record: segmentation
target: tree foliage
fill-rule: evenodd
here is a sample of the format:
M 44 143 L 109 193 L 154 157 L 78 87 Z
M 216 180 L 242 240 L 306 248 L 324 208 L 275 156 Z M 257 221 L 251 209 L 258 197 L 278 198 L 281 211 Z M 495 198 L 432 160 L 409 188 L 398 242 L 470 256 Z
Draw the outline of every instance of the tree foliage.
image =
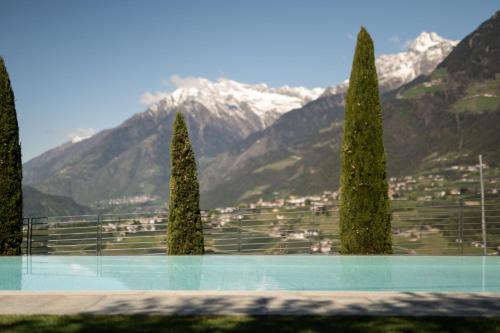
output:
M 386 155 L 383 143 L 382 117 L 377 76 L 374 58 L 374 48 L 372 39 L 365 29 L 361 28 L 357 38 L 357 42 L 349 84 L 348 94 L 346 100 L 343 145 L 341 155 L 342 164 L 341 179 L 340 220 L 341 252 L 345 254 L 384 254 L 392 252 L 390 204 L 388 197 L 388 187 L 386 167 Z
M 199 204 L 199 188 L 195 156 L 192 148 L 184 118 L 181 113 L 177 113 L 173 126 L 172 139 L 170 151 L 171 157 L 170 197 L 169 210 L 168 237 L 168 253 L 173 255 L 192 254 L 204 254 L 204 248 L 203 227 Z
M 15 101 L 8 73 L 3 58 L 0 57 L 0 235 L 3 235 L 0 240 L 0 255 L 18 255 L 21 253 L 22 231 L 22 189 L 21 185 L 22 177 L 22 173 L 21 150 L 19 138 L 19 131 L 15 106 Z

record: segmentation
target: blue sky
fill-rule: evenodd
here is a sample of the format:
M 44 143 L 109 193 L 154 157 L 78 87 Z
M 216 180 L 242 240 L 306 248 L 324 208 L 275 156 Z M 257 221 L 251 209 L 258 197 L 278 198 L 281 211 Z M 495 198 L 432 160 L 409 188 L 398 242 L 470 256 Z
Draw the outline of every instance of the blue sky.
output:
M 423 31 L 433 31 L 448 39 L 461 39 L 500 8 L 500 0 L 424 1 L 257 1 L 164 1 L 48 0 L 44 1 L 0 0 L 0 54 L 6 61 L 16 98 L 24 161 L 60 144 L 79 131 L 83 134 L 89 129 L 100 130 L 117 125 L 133 114 L 145 110 L 139 99 L 147 91 L 166 90 L 161 81 L 174 75 L 204 77 L 214 80 L 220 76 L 247 83 L 267 83 L 272 86 L 290 85 L 311 87 L 324 87 L 337 84 L 349 76 L 354 38 L 361 25 L 365 25 L 374 38 L 377 54 L 402 51 L 405 41 L 414 38 Z

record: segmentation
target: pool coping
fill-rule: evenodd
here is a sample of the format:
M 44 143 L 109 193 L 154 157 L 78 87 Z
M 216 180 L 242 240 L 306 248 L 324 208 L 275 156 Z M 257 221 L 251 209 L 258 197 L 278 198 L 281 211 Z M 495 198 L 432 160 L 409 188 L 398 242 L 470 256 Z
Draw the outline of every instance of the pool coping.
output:
M 77 314 L 111 315 L 116 314 L 197 315 L 357 315 L 380 316 L 500 316 L 500 292 L 411 292 L 371 291 L 195 291 L 184 290 L 180 291 L 7 291 L 0 291 L 0 315 L 25 314 L 52 314 L 56 315 Z

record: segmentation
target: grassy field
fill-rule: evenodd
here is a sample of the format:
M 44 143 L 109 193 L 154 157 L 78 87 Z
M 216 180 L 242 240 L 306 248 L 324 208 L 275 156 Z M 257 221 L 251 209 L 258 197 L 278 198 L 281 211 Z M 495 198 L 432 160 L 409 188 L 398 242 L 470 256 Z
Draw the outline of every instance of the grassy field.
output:
M 455 103 L 454 108 L 457 112 L 469 112 L 478 114 L 487 111 L 496 111 L 500 105 L 500 98 L 497 93 L 500 89 L 500 75 L 497 74 L 495 80 L 489 80 L 469 86 L 466 91 L 467 95 Z
M 404 93 L 403 96 L 406 98 L 416 98 L 421 96 L 425 94 L 441 91 L 444 89 L 444 85 L 440 83 L 439 83 L 427 86 L 421 84 L 413 87 Z
M 273 209 L 261 209 L 257 211 L 241 211 L 241 221 L 230 221 L 225 223 L 223 227 L 212 229 L 213 235 L 205 238 L 216 252 L 220 253 L 226 251 L 238 252 L 238 248 L 242 253 L 249 254 L 255 253 L 266 254 L 284 254 L 309 253 L 310 249 L 311 239 L 288 239 L 286 235 L 312 228 L 317 228 L 318 224 L 314 219 L 309 211 L 305 211 L 302 209 L 274 212 Z
M 286 332 L 301 332 L 305 333 L 324 332 L 371 332 L 375 333 L 390 332 L 451 332 L 455 333 L 472 332 L 500 332 L 500 317 L 488 318 L 412 317 L 313 316 L 183 316 L 131 316 L 121 315 L 119 316 L 0 316 L 0 332 L 7 333 L 62 333 L 139 332 L 143 333 L 152 332 Z

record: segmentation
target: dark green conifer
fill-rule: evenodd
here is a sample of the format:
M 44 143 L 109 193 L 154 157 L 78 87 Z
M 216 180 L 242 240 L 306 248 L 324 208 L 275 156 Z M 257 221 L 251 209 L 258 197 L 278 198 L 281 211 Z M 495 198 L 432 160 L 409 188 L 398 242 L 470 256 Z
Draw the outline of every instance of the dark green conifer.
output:
M 392 253 L 390 205 L 388 195 L 388 186 L 386 168 L 386 156 L 383 143 L 382 117 L 377 76 L 374 58 L 374 48 L 372 39 L 366 30 L 362 27 L 358 35 L 346 101 L 344 133 L 342 153 L 340 217 L 341 252 L 345 254 L 385 254 Z
M 14 95 L 11 86 L 9 76 L 2 57 L 0 57 L 0 236 L 0 255 L 18 255 L 21 253 L 22 231 L 22 189 L 21 185 L 22 177 L 22 173 L 21 150 L 19 138 L 19 131 L 16 112 Z
M 199 186 L 197 178 L 197 172 L 195 156 L 192 148 L 184 118 L 181 113 L 177 113 L 173 126 L 172 138 L 170 155 L 171 161 L 170 195 L 168 233 L 168 254 L 176 255 L 191 254 L 204 254 L 204 249 L 203 226 L 199 204 Z

